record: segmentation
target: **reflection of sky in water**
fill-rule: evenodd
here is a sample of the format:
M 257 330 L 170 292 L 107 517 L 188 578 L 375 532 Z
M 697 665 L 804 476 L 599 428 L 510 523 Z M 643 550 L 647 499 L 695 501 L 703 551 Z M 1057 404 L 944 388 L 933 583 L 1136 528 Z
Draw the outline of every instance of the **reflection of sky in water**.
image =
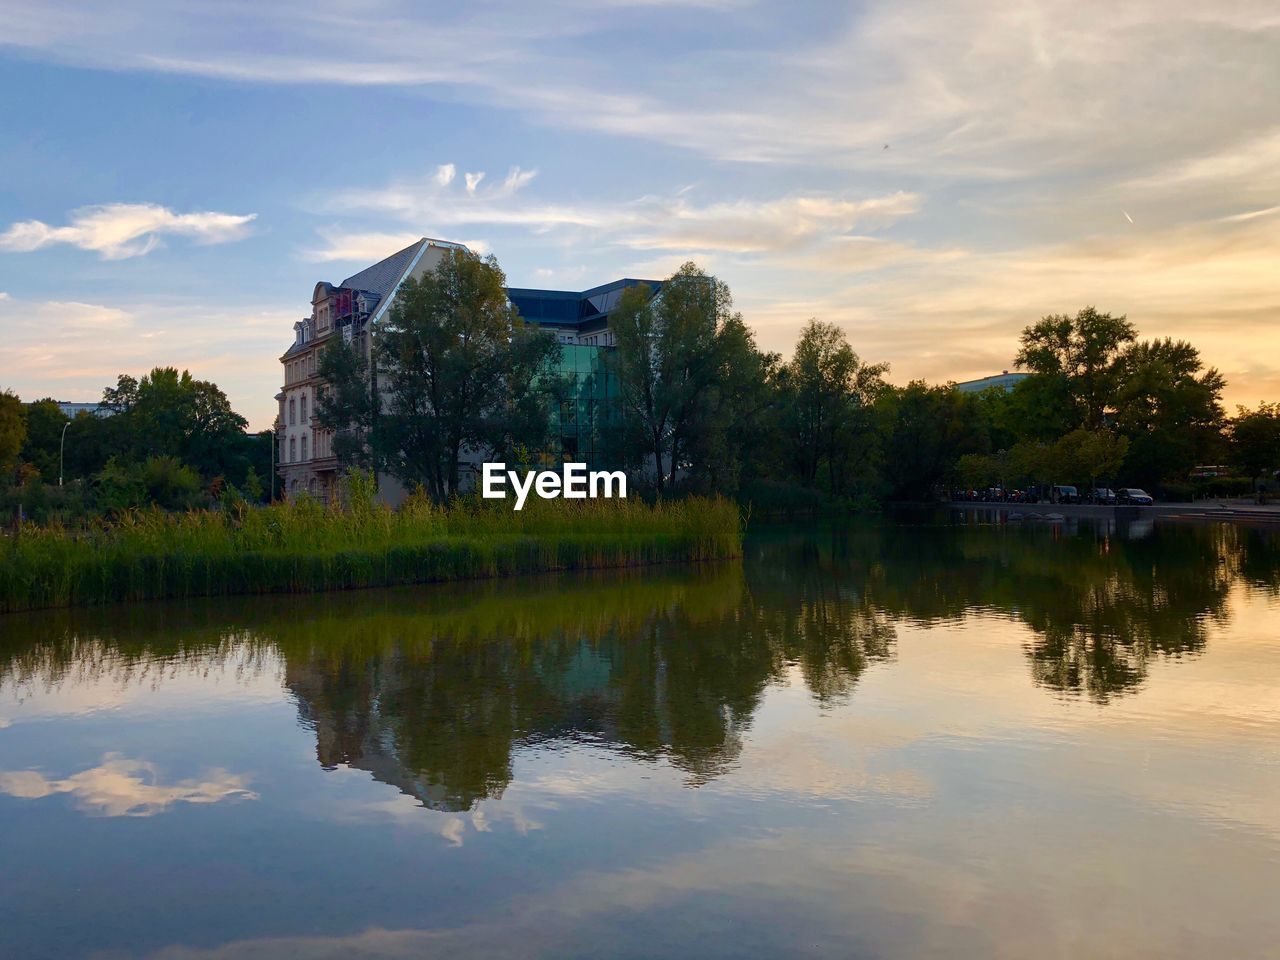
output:
M 137 956 L 170 958 L 632 956 L 1265 957 L 1280 939 L 1273 894 L 1280 886 L 1280 609 L 1269 549 L 1161 527 L 1139 541 L 1098 542 L 1081 530 L 1056 547 L 1047 530 L 1004 534 L 976 528 L 931 544 L 893 545 L 918 531 L 843 538 L 762 537 L 742 568 L 598 576 L 381 594 L 60 615 L 22 621 L 30 634 L 0 646 L 0 860 L 20 868 L 0 871 L 0 954 L 30 957 Z

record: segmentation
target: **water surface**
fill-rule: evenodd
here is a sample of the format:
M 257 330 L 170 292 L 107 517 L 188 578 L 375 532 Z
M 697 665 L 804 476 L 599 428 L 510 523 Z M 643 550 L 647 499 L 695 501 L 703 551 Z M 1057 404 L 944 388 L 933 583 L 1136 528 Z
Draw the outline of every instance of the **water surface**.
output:
M 1280 537 L 1231 527 L 953 526 L 924 520 L 754 532 L 743 563 L 303 597 L 160 604 L 0 617 L 0 957 L 136 957 L 194 960 L 295 957 L 1276 957 L 1280 923 Z

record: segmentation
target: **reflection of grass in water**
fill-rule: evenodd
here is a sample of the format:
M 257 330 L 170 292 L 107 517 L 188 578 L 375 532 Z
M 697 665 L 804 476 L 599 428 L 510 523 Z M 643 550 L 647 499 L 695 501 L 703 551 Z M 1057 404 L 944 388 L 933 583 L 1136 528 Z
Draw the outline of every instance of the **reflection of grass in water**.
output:
M 0 612 L 127 600 L 309 591 L 492 577 L 549 570 L 632 566 L 677 561 L 719 559 L 740 555 L 741 533 L 737 507 L 726 501 L 697 499 L 648 505 L 635 500 L 533 501 L 521 512 L 476 500 L 440 507 L 416 498 L 396 513 L 367 502 L 352 510 L 328 509 L 307 501 L 230 514 L 206 511 L 177 515 L 156 511 L 135 513 L 112 525 L 85 532 L 29 527 L 0 547 Z
M 49 610 L 8 619 L 0 656 L 0 676 L 22 682 L 56 683 L 70 669 L 88 680 L 106 675 L 122 681 L 169 658 L 221 666 L 235 659 L 249 665 L 275 656 L 325 659 L 356 658 L 397 650 L 426 652 L 436 640 L 499 639 L 524 643 L 561 635 L 594 639 L 610 632 L 633 633 L 658 612 L 679 609 L 695 623 L 729 615 L 740 601 L 743 583 L 740 563 L 699 567 L 682 566 L 533 576 L 522 579 L 330 594 L 304 600 L 250 597 L 111 607 L 93 610 Z

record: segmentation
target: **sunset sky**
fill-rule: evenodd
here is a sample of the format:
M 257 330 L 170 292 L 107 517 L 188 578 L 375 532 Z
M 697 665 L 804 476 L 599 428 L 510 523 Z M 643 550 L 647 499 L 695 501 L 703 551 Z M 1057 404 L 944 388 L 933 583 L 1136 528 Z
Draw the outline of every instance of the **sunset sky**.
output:
M 808 317 L 838 322 L 864 359 L 890 362 L 893 382 L 963 380 L 1011 369 L 1019 329 L 1045 314 L 1087 306 L 1128 315 L 1143 335 L 1189 338 L 1228 377 L 1227 406 L 1280 399 L 1280 4 L 1267 2 L 776 3 L 567 0 L 535 3 L 247 2 L 79 4 L 54 0 L 0 0 L 0 99 L 6 119 L 0 168 L 0 383 L 27 398 L 96 399 L 117 374 L 172 364 L 219 383 L 256 429 L 270 425 L 283 352 L 318 280 L 336 281 L 425 234 L 496 253 L 512 285 L 580 289 L 622 276 L 662 277 L 689 258 L 725 279 L 762 346 L 787 353 Z

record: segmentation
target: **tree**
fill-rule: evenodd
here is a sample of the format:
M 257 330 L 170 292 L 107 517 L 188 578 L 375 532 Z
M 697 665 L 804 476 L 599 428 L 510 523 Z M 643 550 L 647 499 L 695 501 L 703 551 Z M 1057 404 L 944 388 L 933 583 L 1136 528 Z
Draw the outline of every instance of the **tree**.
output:
M 63 429 L 70 421 L 52 398 L 46 398 L 29 404 L 26 409 L 27 434 L 21 453 L 23 461 L 38 470 L 44 483 L 56 483 L 59 475 L 60 453 Z
M 1280 403 L 1262 403 L 1254 410 L 1239 406 L 1237 414 L 1230 427 L 1231 451 L 1233 460 L 1247 476 L 1253 479 L 1271 479 L 1280 467 Z
M 103 403 L 114 415 L 70 428 L 78 434 L 103 433 L 112 455 L 138 463 L 152 457 L 175 458 L 191 466 L 208 481 L 220 475 L 236 481 L 242 480 L 250 462 L 252 441 L 244 434 L 248 422 L 233 410 L 227 397 L 213 382 L 195 379 L 190 372 L 159 366 L 138 380 L 128 375 L 119 375 L 116 387 L 104 390 Z M 90 438 L 76 436 L 77 443 Z
M 978 395 L 958 391 L 950 386 L 930 386 L 922 381 L 914 381 L 904 388 L 886 391 L 877 405 L 885 420 L 887 433 L 884 457 L 884 475 L 892 496 L 904 500 L 926 500 L 941 486 L 957 479 L 956 464 L 964 454 L 986 454 L 990 447 L 988 427 L 983 417 L 983 408 Z
M 538 375 L 549 370 L 560 350 L 551 334 L 524 324 L 506 298 L 505 278 L 496 260 L 463 250 L 449 250 L 434 271 L 403 285 L 389 314 L 377 331 L 370 369 L 355 347 L 334 343 L 322 357 L 320 372 L 329 385 L 316 407 L 320 423 L 340 435 L 334 449 L 348 463 L 385 470 L 407 484 L 423 483 L 434 500 L 441 501 L 458 491 L 461 459 L 464 449 L 512 450 L 517 446 L 539 447 L 547 444 L 550 422 L 550 392 Z
M 1129 447 L 1129 439 L 1108 430 L 1087 430 L 1079 428 L 1062 437 L 1053 447 L 1051 459 L 1060 478 L 1074 480 L 1088 477 L 1091 489 L 1096 488 L 1098 478 L 1111 478 L 1119 471 Z
M 627 288 L 609 322 L 617 346 L 607 362 L 619 388 L 622 428 L 645 460 L 652 464 L 654 483 L 660 495 L 681 469 L 691 466 L 690 455 L 695 448 L 710 449 L 723 438 L 715 415 L 714 390 L 724 382 L 725 358 L 731 340 L 741 341 L 745 328 L 733 312 L 729 288 L 689 261 L 664 283 L 658 297 L 647 285 Z
M 745 473 L 748 478 L 764 475 L 770 467 L 769 452 L 778 446 L 774 414 L 777 407 L 777 379 L 780 355 L 757 349 L 753 334 L 739 315 L 733 314 L 725 320 L 716 337 L 716 371 L 709 392 L 705 415 L 694 425 L 685 444 L 688 455 L 690 488 L 705 492 L 737 493 Z
M 1104 425 L 1109 402 L 1117 387 L 1122 350 L 1136 339 L 1136 331 L 1124 316 L 1116 317 L 1086 306 L 1073 317 L 1066 315 L 1051 315 L 1024 329 L 1016 362 L 1018 366 L 1057 383 L 1072 404 L 1074 421 L 1070 426 L 1082 426 L 1094 429 Z
M 889 367 L 885 364 L 864 364 L 849 345 L 843 331 L 835 325 L 811 320 L 801 333 L 793 358 L 784 371 L 786 436 L 792 448 L 792 459 L 802 483 L 814 487 L 821 464 L 826 463 L 828 488 L 834 495 L 843 491 L 850 462 L 861 454 L 865 463 L 873 430 L 872 404 L 886 389 L 883 377 Z
M 10 390 L 0 391 L 0 469 L 7 469 L 23 447 L 26 436 L 26 426 L 24 410 L 19 397 Z
M 1122 354 L 1115 403 L 1117 429 L 1132 441 L 1125 468 L 1137 483 L 1154 483 L 1171 478 L 1184 479 L 1191 468 L 1199 463 L 1217 463 L 1221 458 L 1225 418 L 1220 399 L 1226 381 L 1215 368 L 1204 369 L 1199 353 L 1190 343 L 1165 339 L 1136 343 Z

